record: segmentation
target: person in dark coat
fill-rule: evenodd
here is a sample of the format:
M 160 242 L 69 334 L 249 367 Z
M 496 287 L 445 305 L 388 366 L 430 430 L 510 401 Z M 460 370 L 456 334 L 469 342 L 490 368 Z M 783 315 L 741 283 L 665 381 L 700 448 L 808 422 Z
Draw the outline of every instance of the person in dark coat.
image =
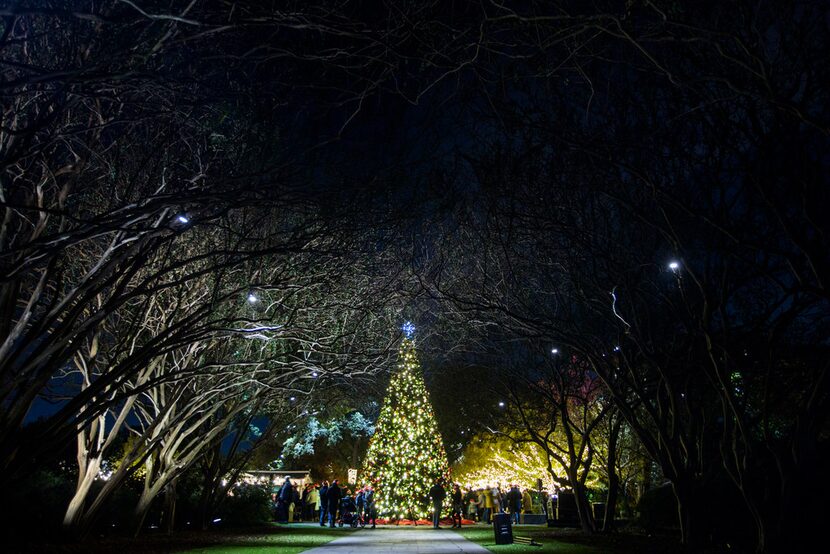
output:
M 371 485 L 367 485 L 364 496 L 364 501 L 366 516 L 366 523 L 372 522 L 371 528 L 374 529 L 376 526 L 377 513 L 375 503 L 375 493 Z
M 446 493 L 441 483 L 441 479 L 439 478 L 432 487 L 429 492 L 429 495 L 432 500 L 433 506 L 433 527 L 436 529 L 440 528 L 439 524 L 440 520 L 442 505 L 443 501 L 446 496 Z
M 461 528 L 462 524 L 462 514 L 464 510 L 464 499 L 460 487 L 456 482 L 453 486 L 451 494 L 453 528 Z
M 310 506 L 309 498 L 310 490 L 310 486 L 305 486 L 302 491 L 299 502 L 299 506 L 301 507 L 300 517 L 300 521 L 304 521 L 308 518 L 308 514 Z
M 507 494 L 507 502 L 514 524 L 518 524 L 520 521 L 520 516 L 522 501 L 522 494 L 517 485 L 514 484 Z
M 356 511 L 356 515 L 359 519 L 363 519 L 365 510 L 365 489 L 359 489 L 356 495 L 355 499 Z
M 288 508 L 293 499 L 294 490 L 290 478 L 287 476 L 277 495 L 277 506 L 276 521 L 279 523 L 288 523 Z
M 320 526 L 325 526 L 326 519 L 328 511 L 328 501 L 327 494 L 329 489 L 329 485 L 328 481 L 324 481 L 321 487 L 319 492 L 320 518 Z
M 327 497 L 330 527 L 334 528 L 337 517 L 337 513 L 342 495 L 342 491 L 339 486 L 339 482 L 336 478 L 331 484 L 327 493 Z

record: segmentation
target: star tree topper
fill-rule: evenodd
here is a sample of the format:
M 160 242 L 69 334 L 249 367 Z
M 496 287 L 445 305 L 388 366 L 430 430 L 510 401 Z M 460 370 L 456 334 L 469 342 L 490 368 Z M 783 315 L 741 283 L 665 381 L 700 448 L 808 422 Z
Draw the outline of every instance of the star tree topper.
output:
M 414 337 L 415 329 L 415 325 L 410 321 L 406 321 L 402 326 L 403 333 L 407 339 L 411 339 Z

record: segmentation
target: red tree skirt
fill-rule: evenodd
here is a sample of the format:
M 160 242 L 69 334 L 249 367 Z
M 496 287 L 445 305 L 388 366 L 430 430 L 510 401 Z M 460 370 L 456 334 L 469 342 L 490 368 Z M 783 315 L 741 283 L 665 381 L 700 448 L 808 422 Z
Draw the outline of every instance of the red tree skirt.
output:
M 408 519 L 392 520 L 391 519 L 379 518 L 376 523 L 381 524 L 404 525 L 432 525 L 432 521 L 425 519 L 412 520 Z M 441 525 L 451 526 L 453 522 L 451 518 L 444 518 L 439 521 Z M 474 520 L 462 519 L 462 525 L 470 525 L 475 524 Z

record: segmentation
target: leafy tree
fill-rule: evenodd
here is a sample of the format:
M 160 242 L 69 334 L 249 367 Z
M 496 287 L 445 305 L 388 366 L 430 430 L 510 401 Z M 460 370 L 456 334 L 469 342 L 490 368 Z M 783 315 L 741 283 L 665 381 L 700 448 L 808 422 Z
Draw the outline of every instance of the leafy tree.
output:
M 548 458 L 543 449 L 530 442 L 516 443 L 499 432 L 495 436 L 488 434 L 482 434 L 471 437 L 463 451 L 461 458 L 453 467 L 453 479 L 463 485 L 475 488 L 481 488 L 515 483 L 524 488 L 536 489 L 538 479 L 542 480 L 543 486 L 550 491 L 556 490 L 560 485 L 552 476 L 548 469 Z M 555 475 L 564 476 L 564 471 L 555 461 L 552 468 Z

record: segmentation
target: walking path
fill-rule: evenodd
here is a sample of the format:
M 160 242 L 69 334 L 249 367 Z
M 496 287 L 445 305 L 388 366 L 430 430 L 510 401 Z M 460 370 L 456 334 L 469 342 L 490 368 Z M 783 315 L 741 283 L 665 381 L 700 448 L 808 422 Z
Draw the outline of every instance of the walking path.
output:
M 460 553 L 479 554 L 491 554 L 488 550 L 447 529 L 436 530 L 429 526 L 407 527 L 386 526 L 375 529 L 363 529 L 315 548 L 306 551 L 306 554 L 368 554 L 393 553 L 456 554 Z

